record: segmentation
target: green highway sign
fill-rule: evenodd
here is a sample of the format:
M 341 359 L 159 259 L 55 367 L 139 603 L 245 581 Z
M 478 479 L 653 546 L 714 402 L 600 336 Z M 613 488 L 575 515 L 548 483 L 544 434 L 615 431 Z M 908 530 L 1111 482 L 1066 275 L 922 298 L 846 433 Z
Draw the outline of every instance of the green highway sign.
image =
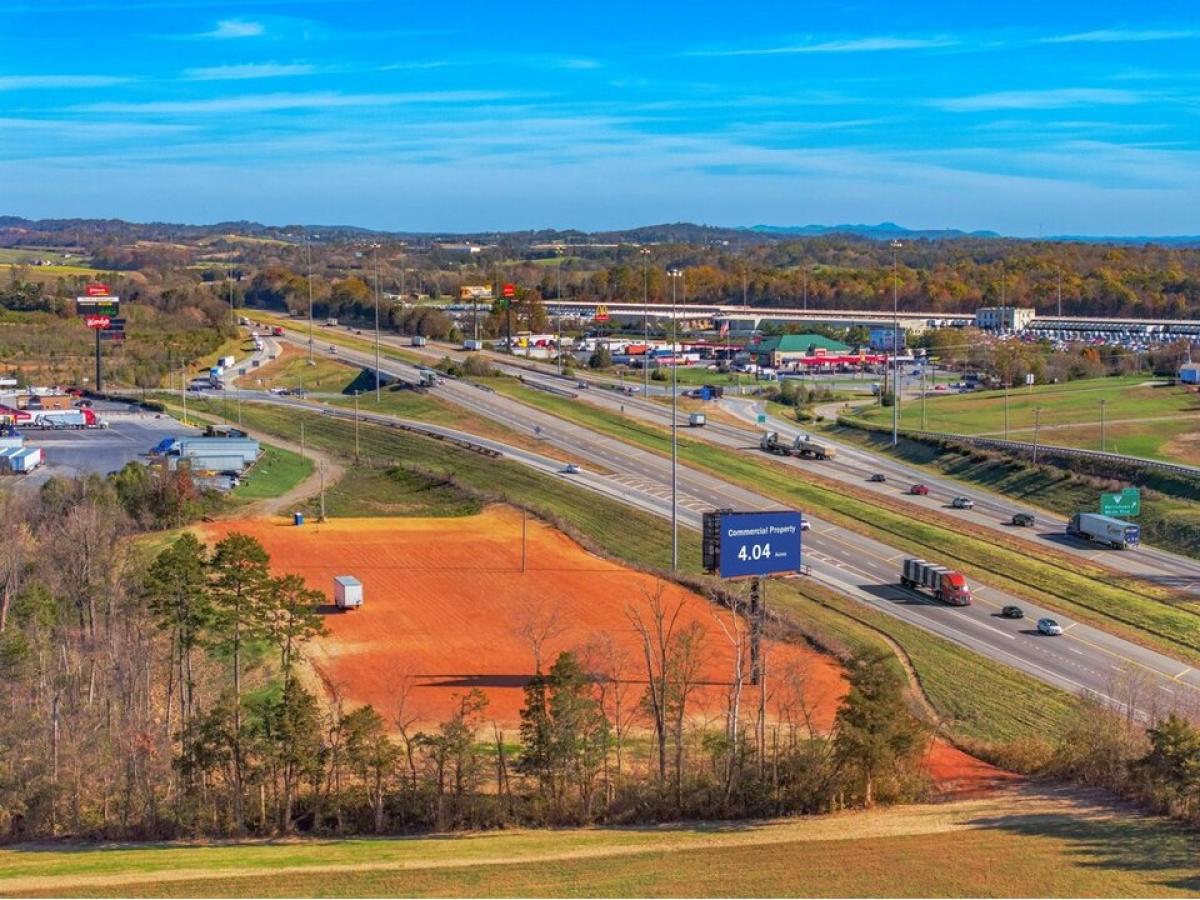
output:
M 1118 517 L 1137 516 L 1140 512 L 1140 490 L 1136 488 L 1126 488 L 1116 493 L 1101 493 L 1100 504 L 1100 511 L 1102 515 Z
M 757 414 L 757 424 L 762 425 L 766 424 L 767 418 L 766 414 L 762 413 Z

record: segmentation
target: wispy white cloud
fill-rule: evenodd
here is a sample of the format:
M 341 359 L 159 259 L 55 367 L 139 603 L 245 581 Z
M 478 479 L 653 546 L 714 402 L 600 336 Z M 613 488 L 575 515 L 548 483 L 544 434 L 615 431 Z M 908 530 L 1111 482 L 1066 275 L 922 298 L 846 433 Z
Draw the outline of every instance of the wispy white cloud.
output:
M 954 112 L 976 112 L 980 111 L 1057 109 L 1082 106 L 1131 105 L 1147 99 L 1144 93 L 1126 90 L 1091 88 L 1057 88 L 1058 89 L 1002 91 L 956 97 L 931 99 L 927 104 L 943 110 Z
M 1065 35 L 1051 36 L 1040 39 L 1040 43 L 1054 44 L 1077 43 L 1104 43 L 1149 42 L 1196 39 L 1200 37 L 1200 30 L 1192 29 L 1146 29 L 1142 30 L 1114 29 L 1102 29 Z
M 95 75 L 15 75 L 13 76 L 0 76 L 0 91 L 16 90 L 105 87 L 127 83 L 132 79 L 117 76 Z
M 232 39 L 262 36 L 265 31 L 265 26 L 260 22 L 241 19 L 227 19 L 218 21 L 216 27 L 211 31 L 203 33 L 199 37 L 218 39 Z
M 790 44 L 771 47 L 693 50 L 683 54 L 688 56 L 725 57 L 847 53 L 878 52 L 942 48 L 958 45 L 958 39 L 944 36 L 918 38 L 889 36 L 872 36 L 859 38 Z
M 199 81 L 246 80 L 295 76 L 312 74 L 316 71 L 314 66 L 307 64 L 258 63 L 252 64 L 228 65 L 186 69 L 183 74 L 186 79 Z
M 469 91 L 465 90 L 398 93 L 350 94 L 331 92 L 256 94 L 196 100 L 135 102 L 106 102 L 77 106 L 71 110 L 77 112 L 134 115 L 141 114 L 156 115 L 266 112 L 295 109 L 315 109 L 389 106 L 406 104 L 459 103 L 481 103 L 509 99 L 518 95 L 499 91 Z

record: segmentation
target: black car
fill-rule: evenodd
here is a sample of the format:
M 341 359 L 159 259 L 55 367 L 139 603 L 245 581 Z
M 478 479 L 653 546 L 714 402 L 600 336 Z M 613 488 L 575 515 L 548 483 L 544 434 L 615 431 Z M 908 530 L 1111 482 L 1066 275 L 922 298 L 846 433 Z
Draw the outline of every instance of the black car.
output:
M 1007 619 L 1024 619 L 1024 612 L 1019 606 L 1011 605 L 1002 607 L 1001 616 Z
M 1033 527 L 1035 523 L 1035 519 L 1034 514 L 1022 512 L 1013 515 L 1011 521 L 1013 526 L 1029 527 Z
M 871 482 L 879 483 L 886 482 L 886 475 L 882 473 L 875 473 L 870 476 L 868 480 Z

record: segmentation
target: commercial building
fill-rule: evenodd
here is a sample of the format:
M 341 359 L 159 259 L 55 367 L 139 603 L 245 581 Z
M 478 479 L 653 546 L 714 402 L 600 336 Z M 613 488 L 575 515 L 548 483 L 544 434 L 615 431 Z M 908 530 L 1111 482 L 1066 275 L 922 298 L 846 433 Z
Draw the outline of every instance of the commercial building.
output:
M 798 363 L 808 358 L 830 355 L 837 356 L 848 354 L 851 348 L 845 344 L 822 335 L 812 334 L 795 334 L 764 338 L 748 346 L 747 350 L 755 363 L 760 366 L 770 368 L 778 368 L 794 363 Z
M 975 317 L 975 326 L 982 330 L 999 330 L 1013 332 L 1019 332 L 1024 330 L 1035 320 L 1036 312 L 1033 308 L 1003 306 L 1005 307 L 982 307 L 976 310 Z

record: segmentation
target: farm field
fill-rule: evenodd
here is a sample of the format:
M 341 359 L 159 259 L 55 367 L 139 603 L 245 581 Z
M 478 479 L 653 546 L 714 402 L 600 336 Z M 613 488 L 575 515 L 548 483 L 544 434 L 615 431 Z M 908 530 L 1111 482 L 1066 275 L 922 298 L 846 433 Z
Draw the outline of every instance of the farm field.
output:
M 452 837 L 272 841 L 201 845 L 12 847 L 0 850 L 0 896 L 349 896 L 1001 896 L 1187 897 L 1200 890 L 1200 843 L 1193 832 L 1110 805 L 1099 795 L 1026 787 L 947 803 L 765 822 L 709 823 L 645 827 L 501 831 Z
M 1155 384 L 1144 375 L 1088 380 L 1009 391 L 1008 405 L 1009 437 L 1015 440 L 1032 440 L 1037 408 L 1040 412 L 1039 439 L 1053 444 L 1100 450 L 1100 402 L 1104 401 L 1105 449 L 1114 452 L 1187 462 L 1194 461 L 1200 433 L 1200 395 L 1182 386 Z M 925 430 L 997 437 L 1004 436 L 1004 394 L 1001 390 L 966 394 L 929 397 L 926 402 Z M 921 429 L 921 402 L 911 399 L 901 406 L 901 426 L 912 429 Z M 869 422 L 891 424 L 891 409 L 871 408 L 861 414 Z

